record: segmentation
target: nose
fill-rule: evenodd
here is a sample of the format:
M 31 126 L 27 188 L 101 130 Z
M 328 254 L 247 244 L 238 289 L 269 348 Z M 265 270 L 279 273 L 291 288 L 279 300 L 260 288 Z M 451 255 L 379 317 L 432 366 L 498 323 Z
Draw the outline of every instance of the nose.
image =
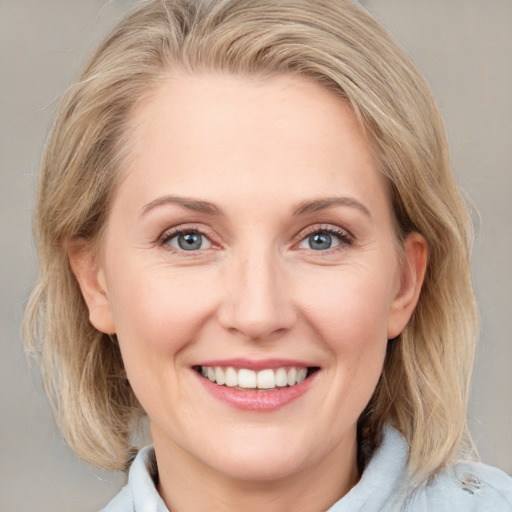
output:
M 281 262 L 272 254 L 265 255 L 261 253 L 234 259 L 227 270 L 228 275 L 226 280 L 227 284 L 223 294 L 223 302 L 219 310 L 219 321 L 224 328 L 231 332 L 250 340 L 257 341 L 264 341 L 273 339 L 291 329 L 296 321 L 296 312 L 293 302 L 292 293 Z

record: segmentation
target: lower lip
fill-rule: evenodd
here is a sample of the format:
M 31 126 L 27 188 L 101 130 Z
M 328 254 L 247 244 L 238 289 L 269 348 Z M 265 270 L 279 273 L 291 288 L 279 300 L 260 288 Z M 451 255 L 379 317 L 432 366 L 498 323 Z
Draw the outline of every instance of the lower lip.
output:
M 207 391 L 216 398 L 238 409 L 246 411 L 265 412 L 270 412 L 281 408 L 305 394 L 311 386 L 312 381 L 316 376 L 318 372 L 316 372 L 298 385 L 270 390 L 254 390 L 246 391 L 218 385 L 199 375 L 197 376 Z

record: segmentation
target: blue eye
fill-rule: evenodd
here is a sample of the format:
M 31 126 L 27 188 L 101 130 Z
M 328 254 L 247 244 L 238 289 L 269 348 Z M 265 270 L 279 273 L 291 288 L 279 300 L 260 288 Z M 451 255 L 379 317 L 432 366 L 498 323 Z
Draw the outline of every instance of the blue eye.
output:
M 187 231 L 172 235 L 167 239 L 166 243 L 172 247 L 182 250 L 187 251 L 194 251 L 211 248 L 212 245 L 209 239 L 204 235 L 196 231 Z
M 330 248 L 333 246 L 333 242 L 336 243 L 336 242 L 330 234 L 326 233 L 315 233 L 317 234 L 310 235 L 307 240 L 311 249 L 318 250 L 325 250 Z
M 350 245 L 351 243 L 351 239 L 345 231 L 339 230 L 330 227 L 328 228 L 318 229 L 305 237 L 298 246 L 302 249 L 307 249 L 317 251 L 325 251 L 340 246 L 341 244 Z

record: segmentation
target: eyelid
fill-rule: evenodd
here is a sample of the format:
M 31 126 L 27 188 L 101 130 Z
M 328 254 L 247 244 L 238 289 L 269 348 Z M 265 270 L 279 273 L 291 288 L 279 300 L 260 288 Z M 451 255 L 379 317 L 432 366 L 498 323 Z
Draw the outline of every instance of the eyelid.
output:
M 189 224 L 182 224 L 166 229 L 157 237 L 156 244 L 160 246 L 166 246 L 175 252 L 183 253 L 187 252 L 171 248 L 168 244 L 169 240 L 180 234 L 187 233 L 196 233 L 206 237 L 212 245 L 210 248 L 197 251 L 190 251 L 189 255 L 199 252 L 203 252 L 212 249 L 218 249 L 222 245 L 216 232 L 207 226 L 202 225 L 200 227 L 196 224 L 191 223 Z M 323 251 L 314 251 L 317 252 L 327 252 L 341 249 L 346 246 L 354 244 L 354 237 L 348 230 L 332 224 L 323 223 L 309 226 L 300 231 L 295 237 L 295 241 L 292 246 L 296 246 L 312 234 L 322 232 L 331 234 L 338 237 L 340 244 L 330 249 Z
M 168 243 L 171 239 L 181 234 L 190 233 L 195 233 L 206 237 L 212 245 L 210 248 L 197 251 L 191 251 L 189 253 L 205 251 L 209 249 L 214 249 L 220 246 L 219 238 L 213 230 L 206 226 L 197 227 L 199 226 L 196 224 L 180 224 L 180 225 L 169 228 L 163 231 L 163 232 L 157 239 L 157 245 L 164 246 L 168 246 L 169 250 L 173 250 L 176 252 L 188 252 L 186 251 L 181 251 L 171 247 Z
M 305 227 L 296 237 L 296 241 L 294 245 L 297 245 L 303 241 L 309 236 L 316 233 L 327 233 L 338 237 L 341 243 L 331 249 L 327 249 L 324 251 L 314 251 L 317 252 L 328 252 L 331 250 L 336 250 L 348 245 L 352 245 L 354 241 L 354 237 L 348 230 L 332 224 L 318 224 Z

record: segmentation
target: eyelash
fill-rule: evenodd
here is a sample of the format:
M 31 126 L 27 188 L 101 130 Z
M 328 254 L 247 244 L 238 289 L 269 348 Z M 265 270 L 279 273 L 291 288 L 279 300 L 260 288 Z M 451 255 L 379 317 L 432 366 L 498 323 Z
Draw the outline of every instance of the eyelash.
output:
M 337 250 L 341 250 L 347 246 L 353 245 L 354 241 L 353 237 L 345 230 L 341 228 L 331 225 L 317 225 L 315 226 L 311 226 L 302 231 L 299 235 L 300 242 L 306 240 L 310 236 L 314 234 L 325 234 L 334 235 L 340 242 L 338 246 L 321 251 L 314 251 L 319 252 L 327 253 L 332 252 Z
M 340 242 L 337 246 L 320 251 L 315 251 L 312 249 L 307 249 L 315 252 L 324 253 L 329 253 L 341 250 L 347 246 L 353 245 L 354 241 L 353 237 L 346 230 L 330 225 L 315 225 L 307 228 L 297 235 L 298 242 L 294 242 L 294 246 L 305 240 L 310 236 L 314 234 L 327 234 L 335 236 Z M 170 247 L 169 242 L 177 236 L 185 234 L 195 234 L 205 237 L 214 247 L 219 245 L 213 242 L 213 235 L 206 230 L 193 227 L 177 227 L 163 233 L 158 240 L 158 245 Z M 172 247 L 171 250 L 184 256 L 192 256 L 201 250 L 192 251 L 180 250 Z
M 200 229 L 193 227 L 178 227 L 172 229 L 165 232 L 159 237 L 158 241 L 158 245 L 163 246 L 168 245 L 171 240 L 180 235 L 189 234 L 194 234 L 202 236 L 209 240 L 212 245 L 216 245 L 212 240 L 214 236 L 207 231 L 209 230 Z M 185 253 L 189 251 L 182 250 L 179 250 L 173 249 L 177 252 L 181 252 Z M 198 252 L 196 251 L 190 251 L 191 252 Z

